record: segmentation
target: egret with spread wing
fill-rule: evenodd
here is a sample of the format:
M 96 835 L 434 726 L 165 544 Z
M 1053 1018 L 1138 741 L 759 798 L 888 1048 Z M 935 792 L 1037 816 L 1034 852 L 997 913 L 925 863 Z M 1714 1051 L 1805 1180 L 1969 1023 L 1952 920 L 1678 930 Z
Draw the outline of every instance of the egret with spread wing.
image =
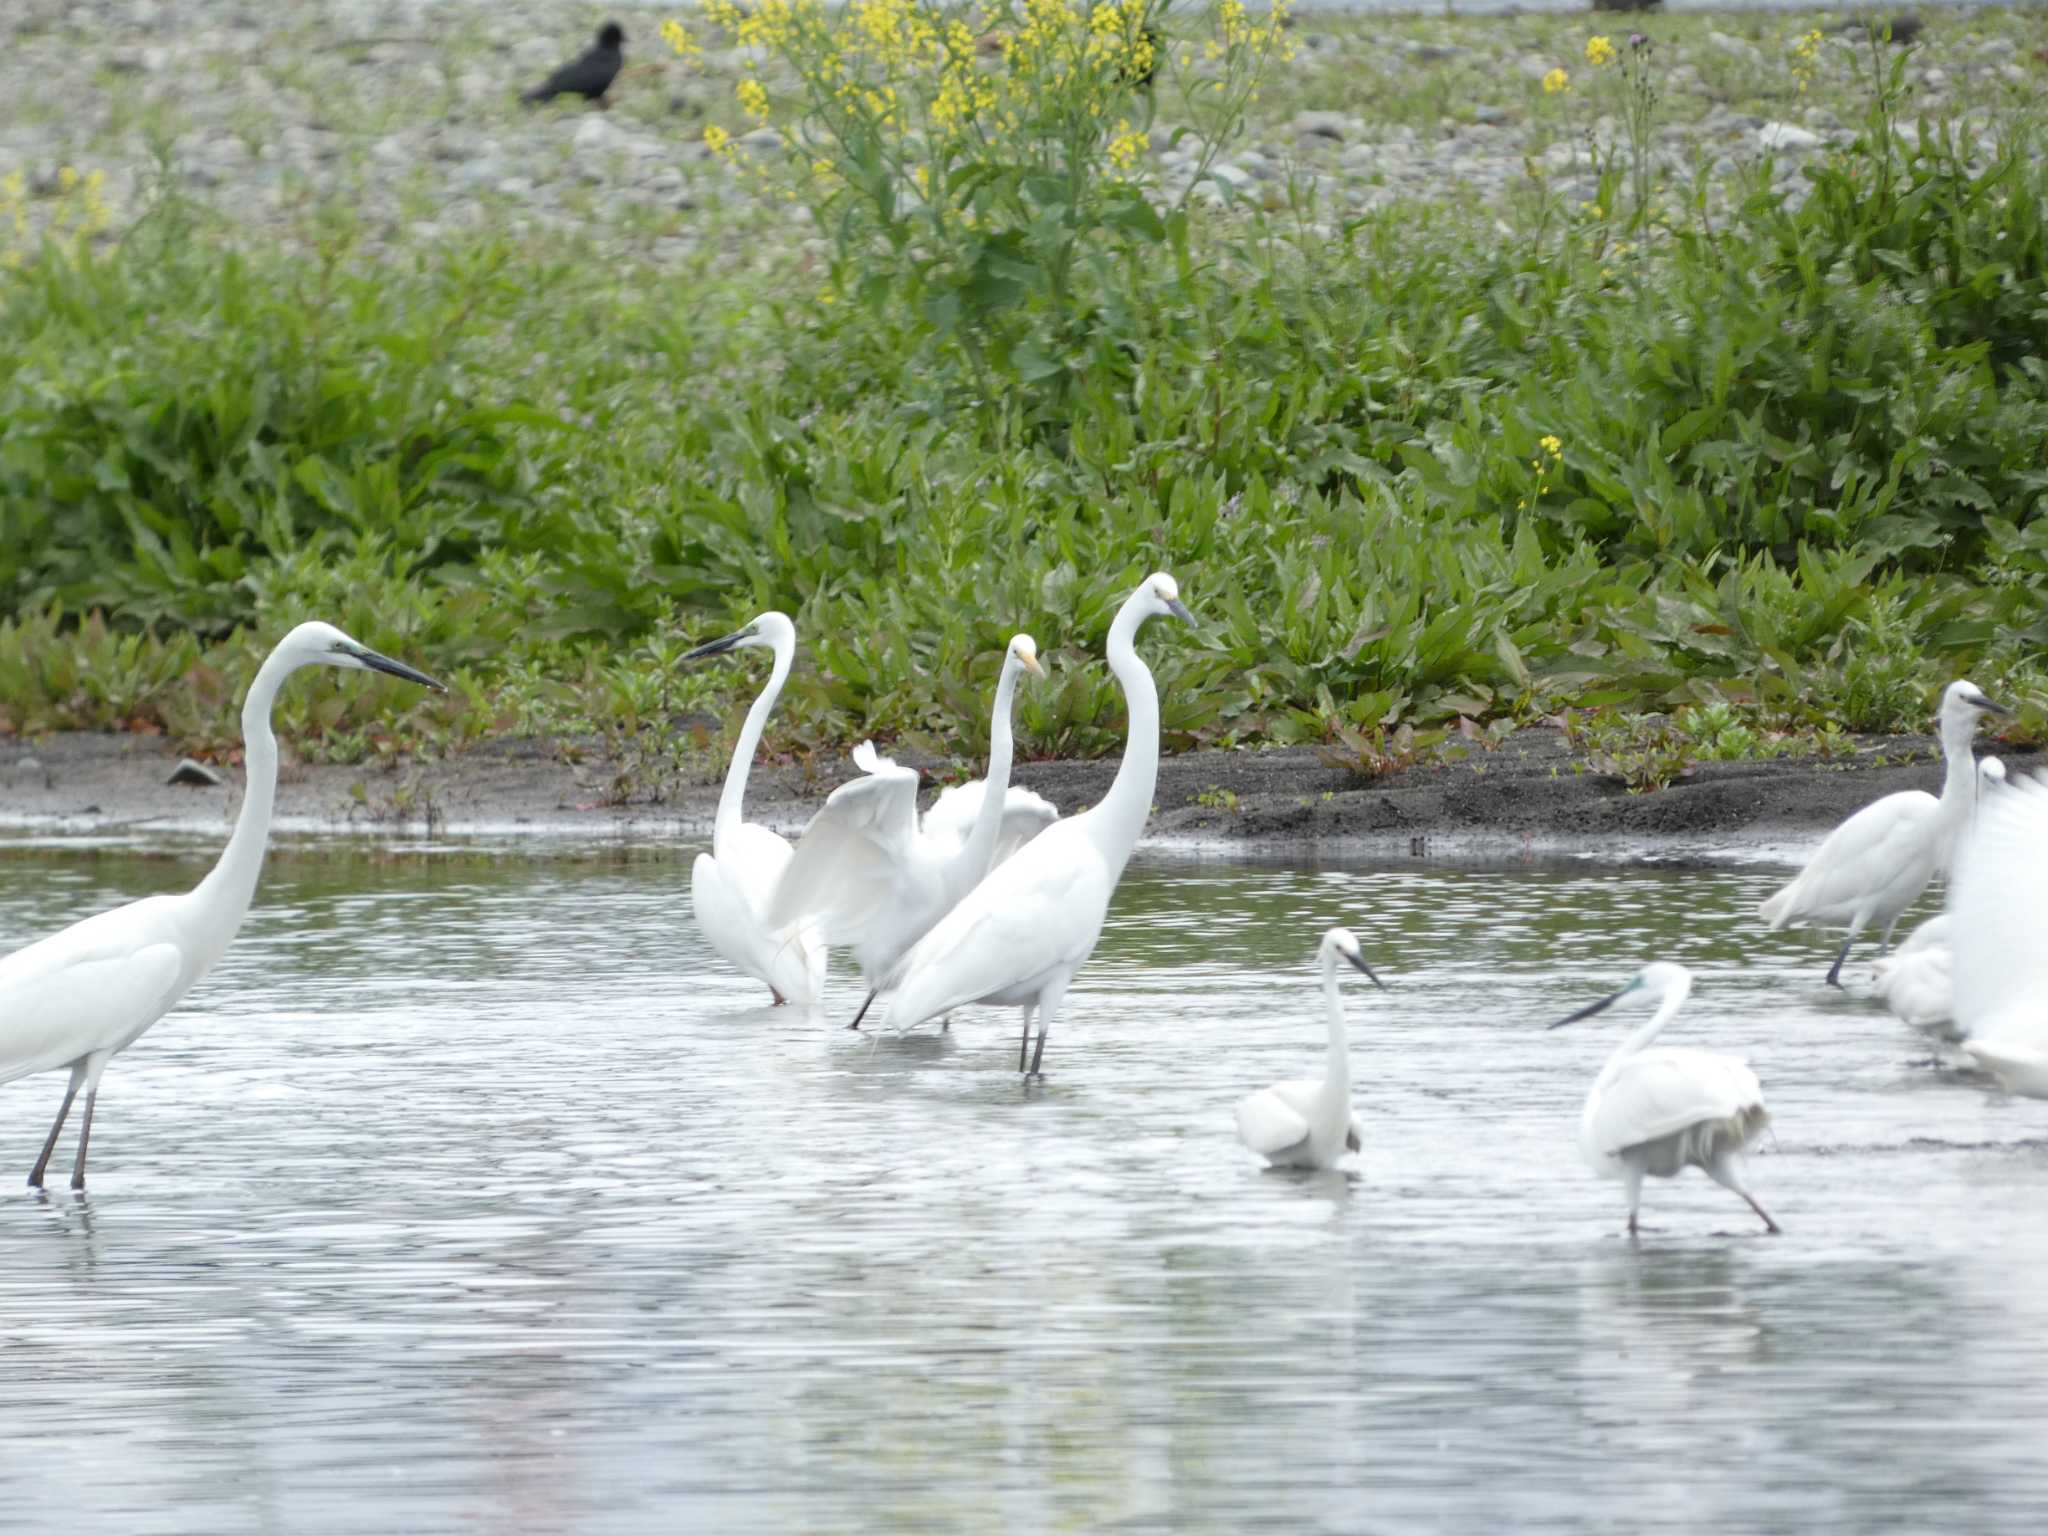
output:
M 1641 1186 L 1644 1176 L 1673 1177 L 1688 1166 L 1698 1166 L 1719 1184 L 1744 1198 L 1773 1234 L 1781 1230 L 1741 1181 L 1741 1154 L 1769 1122 L 1758 1079 L 1743 1060 L 1707 1052 L 1673 1047 L 1648 1048 L 1683 1006 L 1691 987 L 1691 975 L 1684 966 L 1660 961 L 1645 967 L 1626 987 L 1548 1026 L 1554 1030 L 1597 1013 L 1618 1001 L 1640 993 L 1658 1004 L 1652 1018 L 1623 1042 L 1599 1074 L 1585 1104 L 1580 1127 L 1581 1152 L 1595 1172 L 1626 1181 L 1629 1204 L 1628 1232 L 1637 1233 Z
M 1963 1037 L 1964 1049 L 2012 1092 L 2048 1098 L 2048 786 L 2039 777 L 2016 775 L 1981 810 L 1977 826 L 1959 854 L 1951 901 L 1955 1025 Z
M 770 921 L 778 926 L 800 921 L 813 922 L 826 943 L 850 946 L 871 990 L 852 1026 L 857 1029 L 884 980 L 914 943 L 984 878 L 994 865 L 1058 818 L 1053 807 L 1034 793 L 1009 786 L 1014 750 L 1012 714 L 1020 674 L 1044 675 L 1031 636 L 1019 633 L 1009 642 L 995 692 L 988 776 L 977 784 L 946 792 L 920 826 L 917 809 L 918 773 L 878 754 L 869 742 L 852 754 L 864 776 L 837 787 L 807 827 L 778 886 Z
M 1240 1141 L 1275 1167 L 1331 1168 L 1348 1151 L 1358 1151 L 1362 1144 L 1361 1128 L 1351 1105 L 1347 1042 L 1338 971 L 1340 961 L 1350 964 L 1379 986 L 1383 985 L 1364 959 L 1358 941 L 1346 928 L 1332 927 L 1325 935 L 1319 950 L 1328 1032 L 1325 1072 L 1322 1080 L 1286 1080 L 1246 1096 L 1237 1106 L 1236 1119 Z
M 769 986 L 776 1007 L 790 1001 L 811 1009 L 820 1002 L 828 967 L 823 942 L 808 925 L 771 923 L 770 914 L 778 884 L 793 854 L 788 840 L 766 827 L 743 819 L 743 801 L 754 755 L 793 663 L 796 640 L 795 625 L 784 613 L 764 612 L 745 627 L 690 651 L 683 659 L 698 659 L 751 647 L 770 648 L 774 658 L 770 678 L 748 712 L 728 768 L 716 814 L 711 852 L 696 857 L 692 879 L 693 910 L 701 931 L 714 949 L 737 969 Z
M 1891 954 L 1874 962 L 1877 990 L 1894 1016 L 1914 1027 L 1953 1038 L 1954 1011 L 1952 913 L 1946 910 L 1922 922 Z M 2004 766 L 1998 757 L 1985 757 L 1978 762 L 1978 809 L 1973 814 L 1973 825 L 1992 794 L 2007 781 Z
M 1122 604 L 1109 632 L 1107 659 L 1129 702 L 1125 753 L 1109 791 L 1093 808 L 1046 829 L 988 875 L 908 952 L 893 978 L 899 984 L 887 1018 L 906 1028 L 974 1002 L 1023 1007 L 1023 1035 L 1018 1066 L 1028 1077 L 1040 1077 L 1044 1045 L 1070 982 L 1099 939 L 1108 905 L 1151 809 L 1158 768 L 1160 704 L 1152 675 L 1134 648 L 1138 630 L 1151 616 L 1168 615 L 1193 623 L 1172 576 L 1162 572 L 1147 577 Z M 1033 1012 L 1040 1018 L 1036 1047 L 1030 1048 Z
M 79 1088 L 87 1090 L 70 1187 L 83 1190 L 97 1090 L 105 1065 L 167 1013 L 222 956 L 252 903 L 273 812 L 279 754 L 270 723 L 271 706 L 283 681 L 300 666 L 319 665 L 381 671 L 439 691 L 441 686 L 425 675 L 359 644 L 333 626 L 313 621 L 295 627 L 270 653 L 247 692 L 242 711 L 247 785 L 234 830 L 215 868 L 189 893 L 151 897 L 95 915 L 0 959 L 0 1082 L 65 1067 L 70 1083 L 27 1183 L 39 1188 Z
M 1959 679 L 1945 690 L 1940 710 L 1940 735 L 1947 767 L 1940 797 L 1916 789 L 1888 795 L 1852 815 L 1828 836 L 1801 873 L 1762 905 L 1759 912 L 1773 930 L 1792 925 L 1847 926 L 1847 935 L 1826 978 L 1829 985 L 1840 986 L 1840 971 L 1858 934 L 1871 923 L 1882 924 L 1885 951 L 1900 915 L 1920 896 L 1935 874 L 1946 869 L 1959 833 L 1968 827 L 1979 783 L 1971 751 L 1976 724 L 1985 713 L 2011 715 L 2011 709 L 1988 698 L 1975 684 Z

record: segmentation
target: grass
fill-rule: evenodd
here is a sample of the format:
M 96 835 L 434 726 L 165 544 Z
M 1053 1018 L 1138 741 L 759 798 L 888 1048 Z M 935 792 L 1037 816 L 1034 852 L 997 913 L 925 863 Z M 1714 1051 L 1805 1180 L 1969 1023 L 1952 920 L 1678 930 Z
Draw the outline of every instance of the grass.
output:
M 1863 129 L 1789 189 L 1768 163 L 1663 177 L 1653 211 L 1623 218 L 1625 168 L 1605 160 L 1596 214 L 1532 175 L 1507 214 L 1453 198 L 1341 218 L 1301 181 L 1277 209 L 1195 210 L 1185 227 L 1104 249 L 1066 308 L 1007 312 L 1026 361 L 990 376 L 929 313 L 893 294 L 832 294 L 814 249 L 744 201 L 702 211 L 706 235 L 681 265 L 634 253 L 659 222 L 588 235 L 497 229 L 394 243 L 343 204 L 311 203 L 293 241 L 264 246 L 173 190 L 112 244 L 36 254 L 0 291 L 0 727 L 164 730 L 189 749 L 231 751 L 240 683 L 278 633 L 316 614 L 449 680 L 445 700 L 378 686 L 289 692 L 280 711 L 304 751 L 334 757 L 451 750 L 490 734 L 603 735 L 630 752 L 628 793 L 660 793 L 759 681 L 747 667 L 680 668 L 688 643 L 773 605 L 796 616 L 807 653 L 770 737 L 781 750 L 815 754 L 873 735 L 970 755 L 983 747 L 986 695 L 1011 632 L 1034 633 L 1054 676 L 1018 699 L 1029 751 L 1098 754 L 1120 744 L 1121 700 L 1098 655 L 1109 612 L 1146 570 L 1173 569 L 1203 625 L 1151 640 L 1173 746 L 1312 742 L 1370 772 L 1432 733 L 1608 711 L 1608 754 L 1654 781 L 1673 756 L 1626 717 L 1703 708 L 1685 750 L 1731 756 L 1792 734 L 1921 726 L 1934 689 L 1957 672 L 2026 701 L 2025 733 L 2041 734 L 2048 537 L 2048 164 L 2039 117 L 2005 115 L 1989 148 L 1954 120 L 1906 127 L 1898 83 L 1878 73 L 1829 99 Z M 1498 100 L 1530 115 L 1552 107 L 1477 59 L 1384 97 L 1327 60 L 1269 93 L 1270 120 L 1316 104 L 1424 126 Z M 1732 73 L 1704 54 L 1667 109 L 1730 100 Z M 1441 38 L 1442 22 L 1393 21 L 1375 32 Z M 1384 47 L 1372 57 L 1391 82 L 1417 73 Z M 1757 36 L 1777 19 L 1727 16 L 1712 24 Z M 1746 84 L 1795 106 L 1787 80 Z M 1584 28 L 1523 18 L 1546 37 Z

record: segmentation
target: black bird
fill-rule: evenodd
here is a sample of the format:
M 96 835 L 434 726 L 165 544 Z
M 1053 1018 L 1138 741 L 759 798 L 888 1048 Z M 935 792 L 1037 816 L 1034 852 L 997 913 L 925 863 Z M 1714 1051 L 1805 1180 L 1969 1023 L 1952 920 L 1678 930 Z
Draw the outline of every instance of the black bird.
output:
M 623 65 L 622 46 L 625 34 L 617 23 L 607 23 L 600 31 L 595 45 L 575 59 L 554 71 L 542 85 L 522 94 L 522 102 L 542 103 L 564 94 L 577 94 L 589 100 L 598 100 L 604 97 Z

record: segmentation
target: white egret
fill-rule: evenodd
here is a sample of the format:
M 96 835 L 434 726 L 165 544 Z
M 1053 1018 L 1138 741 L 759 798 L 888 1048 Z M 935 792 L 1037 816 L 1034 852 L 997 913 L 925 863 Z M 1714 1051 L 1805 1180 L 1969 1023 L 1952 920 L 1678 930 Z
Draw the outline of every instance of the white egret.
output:
M 974 1002 L 1023 1007 L 1019 1070 L 1040 1077 L 1043 1049 L 1067 988 L 1100 936 L 1108 904 L 1151 809 L 1158 767 L 1159 709 L 1156 686 L 1133 643 L 1141 625 L 1155 615 L 1171 615 L 1193 623 L 1172 576 L 1162 572 L 1147 577 L 1121 606 L 1108 635 L 1107 658 L 1127 697 L 1128 731 L 1124 756 L 1109 791 L 1093 808 L 1046 829 L 988 875 L 907 954 L 894 979 L 899 983 L 887 1018 L 906 1028 Z M 1025 1062 L 1034 1011 L 1040 1019 L 1036 1048 Z
M 1579 1131 L 1582 1155 L 1597 1174 L 1627 1181 L 1630 1234 L 1637 1233 L 1641 1182 L 1646 1175 L 1671 1178 L 1688 1166 L 1698 1166 L 1721 1185 L 1744 1198 L 1773 1234 L 1780 1228 L 1741 1181 L 1741 1154 L 1769 1121 L 1758 1079 L 1743 1060 L 1686 1048 L 1647 1048 L 1683 1006 L 1691 987 L 1691 973 L 1681 965 L 1661 961 L 1644 967 L 1624 988 L 1551 1024 L 1553 1030 L 1594 1015 L 1621 999 L 1640 992 L 1658 1004 L 1652 1018 L 1623 1042 L 1600 1072 L 1586 1102 Z
M 2048 912 L 2048 787 L 2038 778 L 2020 774 L 1982 807 L 1976 829 L 1961 850 L 1951 895 L 1954 1014 L 1966 1050 L 2012 1092 L 2048 1098 L 2048 943 L 2044 943 L 2043 914 Z
M 370 650 L 328 624 L 310 621 L 291 630 L 270 653 L 247 691 L 242 711 L 247 784 L 235 827 L 214 869 L 189 893 L 150 897 L 95 915 L 0 959 L 0 1083 L 62 1067 L 71 1071 L 63 1101 L 27 1182 L 38 1188 L 80 1086 L 87 1091 L 71 1181 L 72 1189 L 83 1189 L 98 1085 L 107 1062 L 167 1013 L 222 956 L 251 905 L 272 818 L 279 758 L 269 716 L 280 685 L 295 669 L 312 664 L 380 671 L 440 691 L 441 685 L 410 667 Z
M 1362 972 L 1377 986 L 1383 986 L 1363 957 L 1357 939 L 1345 928 L 1333 927 L 1324 935 L 1319 952 L 1328 1028 L 1328 1042 L 1324 1076 L 1319 1080 L 1285 1080 L 1246 1096 L 1237 1106 L 1236 1120 L 1240 1142 L 1276 1167 L 1330 1168 L 1347 1152 L 1361 1149 L 1361 1126 L 1352 1108 L 1345 1022 L 1339 987 L 1338 965 L 1341 959 Z
M 1018 633 L 1008 645 L 995 692 L 987 779 L 945 793 L 921 825 L 916 807 L 920 776 L 863 744 L 852 753 L 864 776 L 837 787 L 806 828 L 779 883 L 769 922 L 778 928 L 799 921 L 813 923 L 825 943 L 850 946 L 871 990 L 850 1027 L 857 1029 L 887 975 L 914 943 L 985 877 L 994 865 L 1058 818 L 1056 810 L 1040 796 L 1009 786 L 1014 750 L 1012 715 L 1019 675 L 1045 676 L 1031 635 Z
M 779 882 L 793 854 L 786 838 L 759 824 L 744 821 L 742 807 L 753 758 L 794 660 L 796 634 L 793 622 L 783 613 L 769 610 L 741 629 L 689 651 L 683 660 L 699 659 L 751 647 L 770 648 L 774 659 L 769 679 L 747 714 L 726 775 L 714 822 L 712 849 L 694 860 L 692 882 L 693 911 L 701 931 L 713 948 L 735 968 L 769 986 L 776 1007 L 791 1002 L 814 1009 L 822 998 L 828 959 L 820 936 L 805 924 L 772 924 L 769 914 Z
M 1977 723 L 1984 713 L 2011 715 L 2011 709 L 1988 698 L 1972 683 L 1959 679 L 1945 689 L 1940 709 L 1940 736 L 1947 767 L 1940 797 L 1916 789 L 1888 795 L 1852 815 L 1830 834 L 1799 875 L 1760 906 L 1760 913 L 1774 931 L 1790 925 L 1847 926 L 1847 935 L 1826 978 L 1829 985 L 1840 986 L 1840 971 L 1858 934 L 1871 923 L 1882 923 L 1884 951 L 1900 915 L 1919 897 L 1935 874 L 1946 868 L 1959 833 L 1968 826 L 1978 783 L 1970 748 Z
M 1895 1016 L 1915 1028 L 1949 1034 L 1954 1016 L 1951 934 L 1953 916 L 1946 910 L 1924 921 L 1887 957 L 1880 957 L 1873 965 L 1878 993 Z M 1988 756 L 1978 761 L 1978 809 L 1973 812 L 1972 825 L 1990 795 L 2006 782 L 2005 767 L 1998 757 Z

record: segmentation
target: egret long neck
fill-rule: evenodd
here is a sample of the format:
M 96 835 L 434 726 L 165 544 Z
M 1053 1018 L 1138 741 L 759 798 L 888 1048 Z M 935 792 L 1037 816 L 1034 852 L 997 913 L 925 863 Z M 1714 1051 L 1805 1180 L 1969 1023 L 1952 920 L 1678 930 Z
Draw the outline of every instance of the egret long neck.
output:
M 1091 814 L 1101 817 L 1105 830 L 1101 845 L 1114 857 L 1119 873 L 1143 830 L 1155 793 L 1159 751 L 1159 702 L 1152 673 L 1135 651 L 1134 638 L 1145 617 L 1137 594 L 1121 608 L 1112 626 L 1107 643 L 1108 662 L 1127 695 L 1128 727 L 1124 756 L 1109 791 Z
M 278 689 L 294 667 L 273 651 L 250 686 L 242 710 L 246 781 L 243 801 L 231 837 L 218 862 L 193 893 L 208 947 L 225 948 L 250 906 L 263 861 L 274 808 L 278 762 L 277 746 L 269 718 Z
M 1013 763 L 1013 703 L 1020 663 L 1006 655 L 996 691 L 992 721 L 990 755 L 981 804 L 958 864 L 962 894 L 985 877 L 991 866 L 1005 808 L 1005 800 Z
M 1328 1027 L 1328 1042 L 1325 1073 L 1319 1097 L 1328 1106 L 1348 1106 L 1350 1091 L 1346 1027 L 1339 981 L 1337 955 L 1330 953 L 1323 958 L 1323 986 Z
M 1974 715 L 1965 710 L 1952 715 L 1945 715 L 1941 723 L 1941 738 L 1945 761 L 1945 773 L 1941 797 L 1942 809 L 1953 814 L 1966 814 L 1975 802 L 1977 790 L 1977 769 L 1973 749 L 1976 723 Z
M 725 779 L 714 823 L 713 850 L 715 857 L 743 823 L 742 806 L 753 759 L 765 731 L 766 722 L 774 707 L 793 663 L 794 639 L 778 636 L 773 645 L 774 664 L 768 681 L 748 712 Z
M 1690 985 L 1690 981 L 1668 987 L 1659 1006 L 1649 1020 L 1626 1038 L 1604 1067 L 1596 1084 L 1596 1088 L 1605 1084 L 1617 1074 L 1628 1059 L 1647 1047 L 1676 1016 L 1689 995 Z

